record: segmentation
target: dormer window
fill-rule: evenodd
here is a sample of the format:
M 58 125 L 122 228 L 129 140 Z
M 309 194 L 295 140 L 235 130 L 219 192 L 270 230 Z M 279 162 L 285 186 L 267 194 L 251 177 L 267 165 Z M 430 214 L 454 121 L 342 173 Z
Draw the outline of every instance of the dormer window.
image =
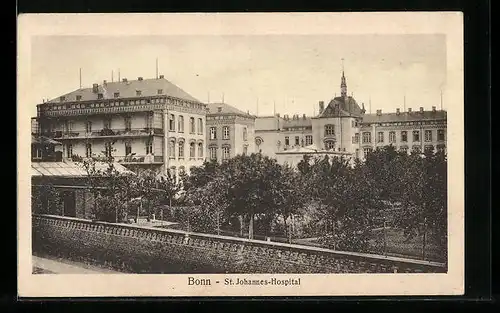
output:
M 63 96 L 62 96 L 59 98 L 60 102 L 64 102 L 65 101 L 65 97 Z
M 98 93 L 98 99 L 103 99 L 103 94 L 102 93 Z
M 141 90 L 136 90 L 136 96 L 141 96 L 142 94 Z
M 115 92 L 114 94 L 114 98 L 119 98 L 120 97 L 120 93 L 119 92 Z
M 217 109 L 219 113 L 222 112 L 222 107 L 218 107 Z
M 158 96 L 159 95 L 163 94 L 163 89 L 158 89 L 157 92 Z
M 81 95 L 76 95 L 76 100 L 79 101 L 83 98 L 82 97 Z

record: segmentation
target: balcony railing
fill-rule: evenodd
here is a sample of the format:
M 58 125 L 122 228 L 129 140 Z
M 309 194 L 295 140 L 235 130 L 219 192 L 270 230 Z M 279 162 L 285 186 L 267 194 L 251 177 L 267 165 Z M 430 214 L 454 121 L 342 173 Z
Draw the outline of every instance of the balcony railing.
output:
M 134 153 L 131 154 L 126 156 L 112 156 L 114 161 L 119 163 L 130 164 L 154 164 L 163 163 L 163 156 L 143 155 L 137 155 Z
M 88 132 L 84 131 L 57 131 L 53 132 L 45 133 L 45 136 L 51 137 L 57 139 L 87 138 L 110 137 L 136 137 L 158 135 L 163 135 L 163 128 L 147 128 L 125 129 L 109 129 L 105 128 L 100 130 Z

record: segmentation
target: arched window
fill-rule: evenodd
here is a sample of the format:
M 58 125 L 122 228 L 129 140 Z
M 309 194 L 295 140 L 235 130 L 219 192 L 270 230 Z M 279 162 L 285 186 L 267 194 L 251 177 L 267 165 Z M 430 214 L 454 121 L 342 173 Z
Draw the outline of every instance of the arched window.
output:
M 204 153 L 203 144 L 204 143 L 200 142 L 198 144 L 198 156 L 199 158 L 203 158 Z
M 190 142 L 190 158 L 195 158 L 195 144 L 194 142 Z
M 184 145 L 185 145 L 184 141 L 179 141 L 178 152 L 178 157 L 180 158 L 184 158 Z
M 175 158 L 175 139 L 174 141 L 173 139 L 169 141 L 169 154 L 168 154 L 170 158 Z

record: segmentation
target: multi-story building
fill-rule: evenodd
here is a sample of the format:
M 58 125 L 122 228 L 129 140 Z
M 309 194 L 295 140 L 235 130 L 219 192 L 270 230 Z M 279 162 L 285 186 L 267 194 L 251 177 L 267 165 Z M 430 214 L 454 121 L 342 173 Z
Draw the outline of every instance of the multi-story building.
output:
M 156 79 L 144 79 L 140 77 L 136 80 L 130 81 L 125 78 L 118 82 L 104 82 L 100 84 L 93 84 L 92 88 L 82 88 L 41 104 L 37 105 L 37 120 L 41 134 L 63 143 L 63 158 L 70 159 L 77 155 L 81 157 L 102 156 L 113 157 L 114 161 L 134 170 L 149 168 L 165 171 L 169 169 L 175 174 L 184 171 L 189 171 L 189 167 L 201 165 L 204 159 L 205 145 L 205 127 L 206 105 L 193 97 L 161 76 Z
M 376 114 L 366 114 L 364 104 L 359 105 L 355 99 L 347 94 L 347 85 L 344 73 L 341 75 L 341 95 L 332 99 L 325 108 L 324 101 L 319 101 L 319 114 L 313 117 L 309 117 L 297 115 L 280 117 L 281 115 L 257 117 L 255 132 L 256 151 L 276 158 L 282 163 L 286 162 L 292 165 L 296 164 L 302 159 L 304 154 L 317 155 L 336 155 L 363 159 L 372 150 L 387 145 L 393 145 L 397 150 L 409 152 L 413 151 L 417 152 L 442 150 L 446 150 L 446 133 L 447 117 L 446 112 L 432 107 L 432 111 L 424 111 L 422 106 L 419 111 L 412 111 L 410 107 L 407 112 L 401 112 L 399 108 L 393 113 L 383 113 L 378 109 Z
M 207 122 L 207 134 L 206 139 L 208 146 L 208 158 L 211 160 L 226 160 L 240 154 L 247 154 L 255 151 L 255 116 L 251 115 L 225 103 L 211 103 L 207 105 L 208 110 L 206 118 Z

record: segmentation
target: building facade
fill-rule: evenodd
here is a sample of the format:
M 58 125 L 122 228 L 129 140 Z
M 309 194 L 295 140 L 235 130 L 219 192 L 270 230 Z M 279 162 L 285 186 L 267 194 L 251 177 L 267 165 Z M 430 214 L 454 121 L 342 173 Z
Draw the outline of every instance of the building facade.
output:
M 210 160 L 215 160 L 220 161 L 230 159 L 237 155 L 244 155 L 255 152 L 255 116 L 249 114 L 237 109 L 230 105 L 223 103 L 211 103 L 207 105 L 208 110 L 206 118 L 207 122 L 207 132 L 206 141 L 208 145 L 207 158 Z
M 150 168 L 166 172 L 168 170 L 175 174 L 186 171 L 191 167 L 201 165 L 204 160 L 206 146 L 205 139 L 206 105 L 193 97 L 161 76 L 155 79 L 144 79 L 140 77 L 136 80 L 130 81 L 125 78 L 118 82 L 104 82 L 100 84 L 93 84 L 92 88 L 82 88 L 41 104 L 37 105 L 37 121 L 40 134 L 61 142 L 63 146 L 63 158 L 70 159 L 76 155 L 81 157 L 112 156 L 116 162 L 136 171 L 146 168 Z
M 363 104 L 359 105 L 355 99 L 347 94 L 347 83 L 344 73 L 341 74 L 340 97 L 333 97 L 325 107 L 324 101 L 319 101 L 319 114 L 313 117 L 308 117 L 304 115 L 280 116 L 281 115 L 256 117 L 255 136 L 256 152 L 260 152 L 275 158 L 281 163 L 296 164 L 302 159 L 304 154 L 315 155 L 332 155 L 364 159 L 369 152 L 384 146 L 392 145 L 399 151 L 423 153 L 425 150 L 446 152 L 446 136 L 447 116 L 446 111 L 438 110 L 433 106 L 431 111 L 425 111 L 421 106 L 418 111 L 414 111 L 410 108 L 402 113 L 399 108 L 393 113 L 382 113 L 381 109 L 374 114 L 367 114 Z

